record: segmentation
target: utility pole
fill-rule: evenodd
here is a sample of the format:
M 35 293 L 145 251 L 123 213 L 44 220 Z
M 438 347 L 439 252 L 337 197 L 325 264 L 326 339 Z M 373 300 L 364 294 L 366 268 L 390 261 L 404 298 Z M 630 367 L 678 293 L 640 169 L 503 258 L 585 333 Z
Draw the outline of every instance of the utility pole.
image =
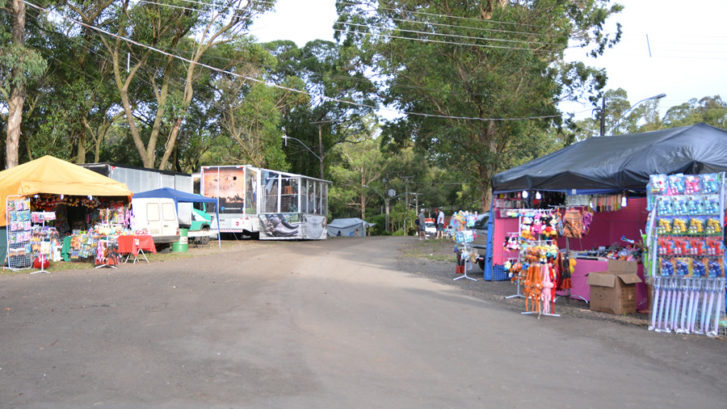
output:
M 602 103 L 600 113 L 600 136 L 603 137 L 605 133 L 605 94 L 602 98 Z
M 402 179 L 403 179 L 405 183 L 405 203 L 406 207 L 405 207 L 408 212 L 409 209 L 409 201 L 408 196 L 409 198 L 408 186 L 409 180 L 413 177 L 411 176 L 403 176 L 399 178 Z
M 318 124 L 319 149 L 320 167 L 320 179 L 324 179 L 324 173 L 323 154 L 323 148 L 322 135 L 321 124 Z
M 420 193 L 413 192 L 409 194 L 416 196 L 415 197 L 415 211 L 418 216 L 419 210 L 419 205 L 418 196 L 422 194 Z
M 319 121 L 313 121 L 309 123 L 313 125 L 317 125 L 318 129 L 319 152 L 318 156 L 320 164 L 320 179 L 324 179 L 324 157 L 325 159 L 322 137 L 322 124 L 331 123 L 334 121 L 328 120 L 323 120 Z

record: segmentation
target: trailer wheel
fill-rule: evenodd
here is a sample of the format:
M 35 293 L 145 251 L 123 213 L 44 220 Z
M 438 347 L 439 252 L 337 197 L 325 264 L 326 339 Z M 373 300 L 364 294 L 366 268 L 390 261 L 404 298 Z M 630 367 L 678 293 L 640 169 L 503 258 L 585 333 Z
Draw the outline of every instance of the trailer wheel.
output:
M 198 237 L 197 239 L 197 243 L 201 245 L 205 245 L 209 244 L 210 240 L 209 233 L 210 228 L 208 227 L 203 227 L 202 229 L 203 235 L 202 237 Z

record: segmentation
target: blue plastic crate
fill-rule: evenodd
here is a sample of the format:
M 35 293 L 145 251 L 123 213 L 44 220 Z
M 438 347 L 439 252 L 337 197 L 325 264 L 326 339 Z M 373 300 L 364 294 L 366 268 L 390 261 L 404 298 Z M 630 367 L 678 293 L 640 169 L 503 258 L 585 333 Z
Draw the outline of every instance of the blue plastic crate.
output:
M 503 265 L 493 265 L 493 270 L 492 274 L 491 281 L 504 281 L 509 280 L 508 274 Z

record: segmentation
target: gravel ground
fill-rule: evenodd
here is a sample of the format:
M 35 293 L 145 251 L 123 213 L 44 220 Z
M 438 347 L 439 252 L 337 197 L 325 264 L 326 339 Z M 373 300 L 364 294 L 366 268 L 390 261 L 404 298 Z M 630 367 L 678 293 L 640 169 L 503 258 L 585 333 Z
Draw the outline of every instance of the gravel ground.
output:
M 478 281 L 462 279 L 456 281 L 452 280 L 460 275 L 455 273 L 455 258 L 453 254 L 454 243 L 449 240 L 411 240 L 402 252 L 402 256 L 399 261 L 401 270 L 431 279 L 440 283 L 454 286 L 460 289 L 470 296 L 499 303 L 505 308 L 515 311 L 524 311 L 524 300 L 516 298 L 506 299 L 505 297 L 515 294 L 517 290 L 517 284 L 509 281 L 483 281 L 483 272 L 477 265 L 467 274 Z M 564 297 L 560 297 L 556 303 L 555 310 L 564 317 L 574 317 L 586 319 L 611 321 L 633 326 L 648 327 L 650 317 L 646 314 L 639 313 L 624 315 L 620 315 L 591 311 L 587 303 L 581 300 Z
M 211 246 L 184 254 L 162 254 L 151 257 L 151 264 L 122 265 L 117 269 L 64 269 L 45 275 L 0 275 L 0 409 L 47 409 L 110 408 L 114 409 L 355 408 L 524 408 L 556 406 L 567 408 L 652 408 L 669 409 L 722 407 L 727 396 L 725 343 L 721 340 L 652 333 L 640 324 L 604 314 L 592 314 L 577 302 L 559 308 L 562 318 L 522 316 L 522 301 L 502 299 L 515 290 L 512 283 L 454 280 L 451 242 L 420 241 L 407 237 L 373 237 L 362 239 L 335 239 L 316 242 L 227 242 L 221 250 Z

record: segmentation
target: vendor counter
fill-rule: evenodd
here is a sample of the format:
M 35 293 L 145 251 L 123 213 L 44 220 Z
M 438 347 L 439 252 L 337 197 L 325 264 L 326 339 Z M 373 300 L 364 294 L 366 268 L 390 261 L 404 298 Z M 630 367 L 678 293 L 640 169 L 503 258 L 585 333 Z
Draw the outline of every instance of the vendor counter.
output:
M 608 270 L 608 259 L 603 258 L 593 259 L 586 259 L 576 258 L 576 264 L 573 272 L 571 276 L 571 281 L 570 298 L 579 299 L 590 302 L 590 288 L 587 281 L 589 273 L 594 272 L 604 272 Z M 648 308 L 648 295 L 646 285 L 643 283 L 644 279 L 643 265 L 639 264 L 637 272 L 638 276 L 642 279 L 642 283 L 636 284 L 636 290 L 637 310 L 643 310 Z M 556 295 L 563 296 L 568 296 L 568 291 L 558 291 Z
M 135 262 L 138 254 L 147 252 L 156 253 L 156 249 L 152 236 L 142 234 L 132 235 L 104 236 L 88 234 L 79 234 L 65 237 L 63 241 L 62 254 L 64 261 L 69 261 L 91 259 L 98 258 L 99 242 L 103 242 L 101 248 L 105 248 L 112 244 L 116 253 L 120 256 L 133 256 Z

